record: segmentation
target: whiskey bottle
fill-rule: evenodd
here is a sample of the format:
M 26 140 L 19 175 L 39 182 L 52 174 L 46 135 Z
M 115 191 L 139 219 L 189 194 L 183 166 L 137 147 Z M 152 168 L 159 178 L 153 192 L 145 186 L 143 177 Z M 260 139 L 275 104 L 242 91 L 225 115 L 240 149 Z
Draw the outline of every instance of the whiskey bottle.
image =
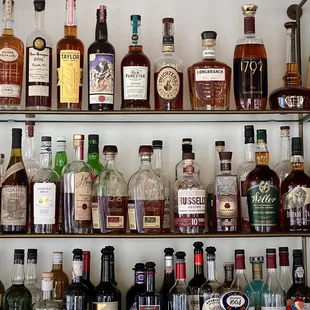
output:
M 241 7 L 244 18 L 244 37 L 239 40 L 236 45 L 234 55 L 234 91 L 236 106 L 238 110 L 265 110 L 267 105 L 268 85 L 267 60 L 267 54 L 262 39 L 255 35 L 255 15 L 258 7 L 252 3 Z
M 188 74 L 191 108 L 194 110 L 225 110 L 229 109 L 230 100 L 231 78 L 231 68 L 225 63 L 217 61 L 215 50 L 217 34 L 215 31 L 205 31 L 201 33 L 203 52 L 203 60 L 194 64 L 187 70 Z
M 41 300 L 41 289 L 39 285 L 37 283 L 38 278 L 37 277 L 37 259 L 38 255 L 37 253 L 37 249 L 28 249 L 27 254 L 27 262 L 25 278 L 25 287 L 30 291 L 32 298 L 32 304 L 33 304 Z
M 14 20 L 14 7 L 15 3 L 14 0 L 3 0 L 3 23 L 4 23 L 2 35 L 0 37 L 0 109 L 13 110 L 20 109 L 23 79 L 24 59 L 24 45 L 21 40 L 14 36 L 13 28 Z
M 292 279 L 292 273 L 289 264 L 289 252 L 288 247 L 279 247 L 279 281 L 282 287 L 286 293 L 287 293 L 293 282 Z
M 223 262 L 224 272 L 224 278 L 223 287 L 225 291 L 228 291 L 231 286 L 232 283 L 234 278 L 234 263 L 232 262 L 225 262 L 224 264 Z
M 34 25 L 34 29 L 27 38 L 26 49 L 26 104 L 25 102 L 26 109 L 37 110 L 48 110 L 52 109 L 52 41 L 50 35 L 44 30 L 45 14 L 45 10 L 46 0 L 34 0 L 35 20 Z
M 291 109 L 310 109 L 310 90 L 307 88 L 301 86 L 302 78 L 299 72 L 297 54 L 296 30 L 297 26 L 296 22 L 288 22 L 283 25 L 286 29 L 287 37 L 287 47 L 286 70 L 285 74 L 282 79 L 284 83 L 284 86 L 275 90 L 271 93 L 269 97 L 270 109 L 274 110 Z
M 162 20 L 163 26 L 163 35 L 162 54 L 154 63 L 154 80 L 155 110 L 183 110 L 183 65 L 182 61 L 174 52 L 174 18 L 165 18 Z
M 63 167 L 67 165 L 67 161 L 66 144 L 66 138 L 64 137 L 57 137 L 57 142 L 56 147 L 57 151 L 55 157 L 55 164 L 54 169 L 58 174 L 60 176 L 62 175 L 62 171 Z
M 121 109 L 134 110 L 150 110 L 150 82 L 151 66 L 149 58 L 144 54 L 141 39 L 140 27 L 141 25 L 141 15 L 131 15 L 130 19 L 132 28 L 129 51 L 122 60 L 121 65 L 122 102 Z
M 114 110 L 115 74 L 115 50 L 112 44 L 108 40 L 107 13 L 107 7 L 101 4 L 97 10 L 97 20 L 95 34 L 95 41 L 88 47 L 88 110 Z
M 18 128 L 12 128 L 12 144 L 11 157 L 4 178 L 1 189 L 1 233 L 27 233 L 29 197 L 28 195 L 29 191 L 29 185 L 26 170 L 22 158 L 21 142 L 22 136 L 22 129 Z
M 310 177 L 304 173 L 304 162 L 302 144 L 302 140 L 298 137 L 294 137 L 292 140 L 292 157 L 291 161 L 292 171 L 284 180 L 281 186 L 281 201 L 282 199 L 281 220 L 283 214 L 283 231 L 310 231 L 310 216 L 309 212 L 310 208 L 309 198 L 310 192 Z
M 104 168 L 100 161 L 99 150 L 99 135 L 95 134 L 90 134 L 92 135 L 88 135 L 88 157 L 87 164 L 91 166 L 93 170 L 95 178 Z
M 254 232 L 278 232 L 280 214 L 279 205 L 279 179 L 276 173 L 268 167 L 269 159 L 269 154 L 267 146 L 267 134 L 266 130 L 257 130 L 257 146 L 255 156 L 256 166 L 254 170 L 249 173 L 246 179 L 246 185 L 248 206 L 251 231 Z
M 83 42 L 77 38 L 76 2 L 76 0 L 66 0 L 66 20 L 64 28 L 64 36 L 57 44 L 57 108 L 61 110 L 82 110 L 82 97 L 83 75 L 84 49 Z

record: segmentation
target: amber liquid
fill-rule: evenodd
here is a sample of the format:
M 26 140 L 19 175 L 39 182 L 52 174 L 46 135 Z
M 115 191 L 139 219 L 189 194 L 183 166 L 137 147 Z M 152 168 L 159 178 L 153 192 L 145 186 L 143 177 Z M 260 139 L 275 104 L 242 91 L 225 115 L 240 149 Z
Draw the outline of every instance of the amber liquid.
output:
M 53 288 L 54 286 L 53 295 L 53 300 L 56 301 L 62 305 L 62 301 L 63 301 L 65 295 L 65 291 L 69 284 L 69 280 L 68 276 L 62 269 L 62 265 L 58 264 L 53 264 L 53 268 L 51 272 L 54 274 L 54 283 Z

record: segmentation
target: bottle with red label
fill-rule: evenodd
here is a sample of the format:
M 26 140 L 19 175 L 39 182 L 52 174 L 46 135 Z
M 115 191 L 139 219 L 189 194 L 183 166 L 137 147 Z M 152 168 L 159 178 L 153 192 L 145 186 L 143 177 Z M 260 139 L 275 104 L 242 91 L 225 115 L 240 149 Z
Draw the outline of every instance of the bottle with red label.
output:
M 196 233 L 202 233 L 207 230 L 206 223 L 207 223 L 206 204 L 206 191 L 203 183 L 195 173 L 195 153 L 183 153 L 183 176 L 176 181 L 174 187 L 174 228 L 176 233 L 185 233 L 189 234 Z

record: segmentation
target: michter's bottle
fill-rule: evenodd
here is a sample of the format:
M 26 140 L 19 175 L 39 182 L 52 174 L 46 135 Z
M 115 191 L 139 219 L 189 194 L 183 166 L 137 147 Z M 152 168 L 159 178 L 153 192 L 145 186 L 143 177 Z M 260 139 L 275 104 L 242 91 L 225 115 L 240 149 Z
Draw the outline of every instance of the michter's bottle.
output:
M 257 130 L 257 147 L 255 155 L 256 165 L 255 169 L 248 174 L 246 181 L 247 197 L 249 212 L 251 231 L 256 232 L 274 232 L 278 231 L 279 223 L 279 179 L 277 174 L 268 166 L 269 160 L 269 154 L 267 146 L 267 135 L 266 130 Z

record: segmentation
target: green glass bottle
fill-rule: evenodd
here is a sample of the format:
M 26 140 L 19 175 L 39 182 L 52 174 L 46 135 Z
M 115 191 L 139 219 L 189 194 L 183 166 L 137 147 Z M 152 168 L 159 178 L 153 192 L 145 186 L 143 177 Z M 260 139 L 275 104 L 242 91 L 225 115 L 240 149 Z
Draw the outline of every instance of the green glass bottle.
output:
M 103 171 L 104 167 L 101 163 L 99 157 L 99 135 L 94 134 L 90 134 L 89 136 L 88 134 L 88 158 L 87 163 L 92 167 L 94 172 L 94 176 L 96 176 L 101 172 Z
M 54 169 L 61 177 L 61 173 L 63 168 L 67 163 L 66 144 L 66 138 L 64 137 L 57 137 L 57 151 L 55 157 L 55 165 Z

